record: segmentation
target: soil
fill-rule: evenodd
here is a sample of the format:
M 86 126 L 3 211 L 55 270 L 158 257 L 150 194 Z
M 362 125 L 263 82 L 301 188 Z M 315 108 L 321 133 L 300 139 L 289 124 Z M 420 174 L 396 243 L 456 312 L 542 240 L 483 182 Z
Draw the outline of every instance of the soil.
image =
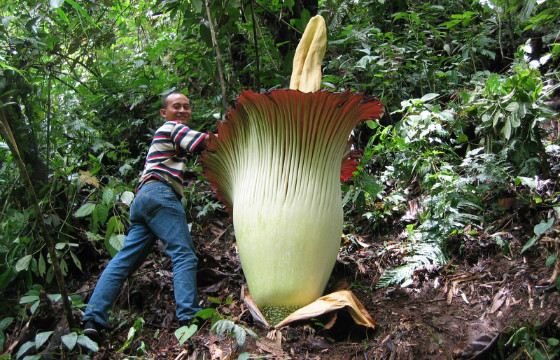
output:
M 560 291 L 549 281 L 554 269 L 545 266 L 547 255 L 559 250 L 540 244 L 521 256 L 520 249 L 528 236 L 513 230 L 504 232 L 509 244 L 509 252 L 483 240 L 484 236 L 460 239 L 463 246 L 455 250 L 449 263 L 443 268 L 426 268 L 415 272 L 413 283 L 406 287 L 375 288 L 383 267 L 403 256 L 384 241 L 362 234 L 354 234 L 360 241 L 346 241 L 342 248 L 327 290 L 350 289 L 364 305 L 376 322 L 376 328 L 371 330 L 355 325 L 347 312 L 343 310 L 276 330 L 265 328 L 254 320 L 241 298 L 244 282 L 229 218 L 225 214 L 202 222 L 192 229 L 199 256 L 199 292 L 204 307 L 213 308 L 222 316 L 256 333 L 258 338 L 247 335 L 244 347 L 238 346 L 234 336 L 220 336 L 211 330 L 210 319 L 198 324 L 198 331 L 181 346 L 173 333 L 179 327 L 174 317 L 174 308 L 171 264 L 160 249 L 156 249 L 142 266 L 127 282 L 114 309 L 111 330 L 104 331 L 99 352 L 90 355 L 96 359 L 146 358 L 151 359 L 235 359 L 239 357 L 267 359 L 453 359 L 528 358 L 527 347 L 505 345 L 516 330 L 523 326 L 535 333 L 534 342 L 551 337 L 560 338 Z M 90 294 L 108 258 L 88 265 L 82 280 L 73 285 L 86 298 Z M 130 329 L 140 317 L 145 322 L 124 350 Z M 23 341 L 15 335 L 24 331 L 22 325 L 8 334 L 7 344 Z M 54 303 L 55 320 L 63 328 L 62 311 Z M 559 232 L 556 228 L 553 233 L 557 242 Z

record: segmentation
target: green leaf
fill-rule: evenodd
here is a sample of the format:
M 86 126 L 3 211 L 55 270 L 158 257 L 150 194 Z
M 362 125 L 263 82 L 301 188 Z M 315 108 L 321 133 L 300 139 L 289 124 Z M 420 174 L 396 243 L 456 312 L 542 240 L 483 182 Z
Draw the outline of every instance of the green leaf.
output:
M 535 235 L 540 236 L 547 232 L 552 226 L 554 223 L 554 217 L 550 217 L 546 222 L 544 221 L 542 221 L 534 227 L 534 231 Z
M 506 118 L 504 122 L 504 125 L 501 132 L 503 136 L 506 140 L 509 140 L 511 138 L 512 130 L 512 125 L 510 119 Z
M 419 99 L 424 102 L 427 102 L 436 98 L 440 95 L 436 93 L 428 93 L 421 97 L 423 98 Z
M 133 193 L 130 191 L 126 191 L 121 194 L 120 201 L 129 206 L 131 206 L 130 205 L 134 199 L 134 193 Z
M 0 332 L 2 332 L 10 326 L 14 320 L 14 318 L 12 317 L 7 317 L 0 320 Z M 0 346 L 0 350 L 1 352 L 1 348 Z
M 61 294 L 48 294 L 47 297 L 53 302 L 57 302 L 61 300 L 62 298 Z
M 15 268 L 16 272 L 20 272 L 26 270 L 28 270 L 32 257 L 32 255 L 26 255 L 18 260 L 15 266 Z
M 548 269 L 549 268 L 553 265 L 554 265 L 557 259 L 557 255 L 555 254 L 553 254 L 548 257 L 545 263 L 545 265 Z
M 521 250 L 521 253 L 523 253 L 530 248 L 535 245 L 535 244 L 539 238 L 538 236 L 534 236 L 526 242 Z
M 497 94 L 500 87 L 500 76 L 496 74 L 492 74 L 488 79 L 486 83 L 486 91 L 491 94 Z
M 549 338 L 548 337 L 547 342 L 550 346 L 555 347 L 559 345 L 560 344 L 560 340 L 555 338 Z
M 106 188 L 103 193 L 102 200 L 104 204 L 112 206 L 113 205 L 115 200 L 115 196 L 114 192 L 112 188 Z
M 36 335 L 35 338 L 35 345 L 37 350 L 41 348 L 43 344 L 45 344 L 53 333 L 53 331 L 44 331 L 46 332 L 41 332 Z
M 97 24 L 95 22 L 83 7 L 82 7 L 77 3 L 73 0 L 66 0 L 66 2 L 72 6 L 80 16 L 84 18 L 92 25 L 97 28 L 98 28 Z
M 250 359 L 250 354 L 248 352 L 244 352 L 240 354 L 239 355 L 237 359 L 238 360 L 246 360 Z
M 100 235 L 96 233 L 91 232 L 87 232 L 85 233 L 88 240 L 89 241 L 98 241 L 103 239 L 104 238 Z
M 8 267 L 4 272 L 0 273 L 0 290 L 2 290 L 6 288 L 11 281 L 15 278 L 17 273 L 16 273 L 14 268 L 12 267 Z
M 376 121 L 371 120 L 367 120 L 366 123 L 367 127 L 371 129 L 375 129 L 379 127 L 379 123 Z
M 518 128 L 521 124 L 521 122 L 517 112 L 515 112 L 511 114 L 510 118 L 512 127 L 514 128 Z
M 134 337 L 137 331 L 137 330 L 134 326 L 129 328 L 129 333 L 128 331 L 127 339 L 123 345 L 118 350 L 118 352 L 122 352 L 126 350 L 130 345 L 134 339 Z
M 200 13 L 202 12 L 202 0 L 191 0 L 191 3 L 195 12 Z
M 31 314 L 34 314 L 38 307 L 40 303 L 40 301 L 38 300 L 36 301 L 31 305 L 30 310 Z
M 41 254 L 40 253 L 38 264 L 38 268 L 39 274 L 43 278 L 46 272 L 46 264 L 44 258 L 45 257 Z
M 107 240 L 108 239 L 114 234 L 116 233 L 120 233 L 124 232 L 124 226 L 120 220 L 118 216 L 112 216 L 109 220 L 107 224 L 107 228 L 105 236 Z
M 201 319 L 204 320 L 212 319 L 212 323 L 216 319 L 220 319 L 220 316 L 218 312 L 215 308 L 206 308 L 199 311 L 195 314 L 196 317 Z
M 494 114 L 493 119 L 493 127 L 496 128 L 500 122 L 500 120 L 503 116 L 504 115 L 500 112 L 498 111 Z
M 89 202 L 87 203 L 82 205 L 74 214 L 75 217 L 83 217 L 87 216 L 91 214 L 95 208 L 96 204 L 94 203 Z
M 22 357 L 27 351 L 36 346 L 34 341 L 28 341 L 21 346 L 16 354 L 16 359 L 18 359 Z
M 506 111 L 511 112 L 517 112 L 519 109 L 519 104 L 516 102 L 510 102 L 505 108 Z
M 50 8 L 53 9 L 57 9 L 57 8 L 61 7 L 64 2 L 64 0 L 50 0 Z
M 109 240 L 109 243 L 113 249 L 117 252 L 121 250 L 124 244 L 125 236 L 126 235 L 119 234 L 115 234 L 117 235 L 112 235 Z
M 174 333 L 181 346 L 190 338 L 195 334 L 199 327 L 195 324 L 193 324 L 189 326 L 183 326 L 177 329 Z
M 58 8 L 54 10 L 58 15 L 66 24 L 70 24 L 70 21 L 66 14 L 61 8 Z
M 92 214 L 92 232 L 97 232 L 99 225 L 104 225 L 104 224 L 107 220 L 107 219 L 109 212 L 109 206 L 103 203 L 101 204 L 97 204 Z
M 79 335 L 77 339 L 77 343 L 82 346 L 94 352 L 98 352 L 99 348 L 98 344 L 85 335 Z
M 384 190 L 384 185 L 371 176 L 367 174 L 362 175 L 357 181 L 359 186 L 367 193 L 373 198 L 376 198 L 379 193 Z
M 19 301 L 19 304 L 28 304 L 39 300 L 39 296 L 37 295 L 28 295 L 21 297 Z
M 71 333 L 64 335 L 61 338 L 62 343 L 65 345 L 68 350 L 72 351 L 77 343 L 78 335 L 76 332 L 71 332 Z
M 73 261 L 77 268 L 81 271 L 83 271 L 81 263 L 77 256 L 71 251 L 70 250 L 70 254 Z

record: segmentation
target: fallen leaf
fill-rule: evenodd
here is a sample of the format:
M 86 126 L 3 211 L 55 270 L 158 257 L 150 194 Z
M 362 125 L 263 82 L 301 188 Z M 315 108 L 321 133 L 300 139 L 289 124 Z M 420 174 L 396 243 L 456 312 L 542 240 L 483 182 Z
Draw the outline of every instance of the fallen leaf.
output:
M 508 296 L 509 292 L 506 288 L 501 288 L 494 296 L 493 298 L 491 307 L 489 313 L 492 314 L 499 310 L 506 300 Z
M 88 171 L 84 171 L 80 170 L 79 173 L 79 182 L 82 184 L 88 184 L 93 186 L 99 189 L 100 185 L 99 180 Z
M 280 328 L 293 322 L 308 319 L 344 308 L 348 310 L 351 316 L 356 324 L 371 328 L 375 328 L 375 322 L 363 305 L 350 290 L 342 290 L 321 297 L 310 304 L 303 307 L 295 311 L 275 326 L 276 328 Z
M 286 358 L 286 354 L 284 352 L 281 347 L 279 347 L 277 343 L 273 341 L 266 338 L 260 338 L 256 343 L 257 348 L 267 353 L 271 354 L 276 358 Z

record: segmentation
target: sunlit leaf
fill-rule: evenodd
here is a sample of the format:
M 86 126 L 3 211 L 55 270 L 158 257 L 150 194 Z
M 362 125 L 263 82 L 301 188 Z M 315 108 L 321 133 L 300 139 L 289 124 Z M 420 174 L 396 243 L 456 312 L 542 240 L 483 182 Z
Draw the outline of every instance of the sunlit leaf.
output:
M 511 102 L 506 106 L 505 110 L 511 112 L 517 112 L 519 108 L 519 104 L 516 102 Z
M 428 93 L 421 97 L 423 98 L 419 99 L 424 102 L 427 102 L 436 98 L 440 95 L 436 93 Z
M 20 272 L 26 270 L 28 270 L 32 257 L 32 255 L 26 255 L 18 260 L 16 263 L 15 268 L 16 272 Z
M 120 201 L 129 206 L 131 206 L 130 205 L 134 199 L 134 193 L 133 193 L 130 191 L 126 191 L 121 194 Z
M 93 26 L 97 28 L 98 28 L 97 24 L 96 23 L 82 6 L 79 5 L 76 1 L 72 0 L 64 0 L 74 8 L 79 15 L 85 19 Z
M 542 221 L 534 227 L 534 231 L 535 235 L 539 236 L 544 234 L 545 233 L 551 228 L 554 223 L 554 218 L 552 217 L 545 222 L 546 221 Z
M 37 295 L 27 295 L 22 297 L 21 297 L 19 301 L 19 304 L 26 304 L 34 302 L 39 300 L 39 296 Z
M 35 342 L 33 341 L 28 341 L 25 343 L 19 348 L 17 353 L 16 354 L 16 359 L 20 359 L 26 352 L 35 347 Z
M 73 350 L 77 342 L 78 336 L 79 335 L 75 332 L 71 332 L 71 333 L 61 336 L 61 340 L 68 350 Z
M 57 8 L 61 7 L 64 2 L 64 0 L 50 0 L 50 8 L 53 9 L 57 9 Z
M 39 349 L 43 346 L 42 345 L 46 343 L 50 337 L 52 335 L 53 331 L 47 331 L 45 332 L 41 332 L 39 333 L 35 336 L 35 340 L 36 348 Z
M 109 238 L 108 243 L 111 247 L 107 249 L 111 255 L 112 256 L 114 256 L 117 252 L 121 250 L 124 244 L 125 236 L 126 235 L 118 234 L 114 234 Z
M 246 352 L 244 352 L 240 354 L 239 355 L 237 359 L 238 360 L 246 360 L 250 359 L 250 353 Z
M 104 203 L 101 203 L 96 205 L 94 210 L 92 213 L 92 231 L 96 232 L 97 231 L 98 231 L 100 225 L 104 225 L 104 224 L 107 220 L 107 218 L 109 214 L 109 210 L 110 210 L 108 205 Z
M 190 326 L 183 326 L 177 329 L 174 334 L 179 342 L 180 345 L 182 345 L 190 338 L 195 334 L 199 327 L 195 324 L 191 324 Z
M 512 132 L 512 128 L 510 119 L 505 119 L 504 125 L 501 132 L 502 132 L 503 137 L 507 140 L 509 140 L 511 137 Z
M 87 203 L 82 205 L 74 214 L 75 217 L 84 217 L 89 215 L 94 211 L 96 204 L 94 203 L 89 202 Z
M 61 300 L 62 298 L 61 294 L 48 294 L 47 297 L 53 302 L 57 302 Z
M 114 192 L 112 188 L 106 188 L 104 189 L 102 198 L 103 202 L 104 203 L 108 205 L 112 205 L 115 199 L 115 197 Z
M 94 352 L 96 352 L 100 349 L 97 343 L 85 335 L 79 335 L 77 339 L 77 343 L 81 345 Z
M 548 257 L 545 263 L 545 266 L 549 268 L 550 267 L 555 264 L 555 263 L 557 259 L 557 255 L 555 254 L 553 254 Z

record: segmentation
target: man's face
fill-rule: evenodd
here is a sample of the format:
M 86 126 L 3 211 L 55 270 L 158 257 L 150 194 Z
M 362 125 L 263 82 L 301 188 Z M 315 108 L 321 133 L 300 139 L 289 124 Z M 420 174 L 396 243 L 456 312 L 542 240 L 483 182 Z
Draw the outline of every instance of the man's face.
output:
M 160 109 L 160 115 L 167 120 L 178 121 L 186 125 L 192 118 L 192 113 L 189 99 L 185 95 L 179 94 L 170 94 L 167 98 L 164 108 Z

